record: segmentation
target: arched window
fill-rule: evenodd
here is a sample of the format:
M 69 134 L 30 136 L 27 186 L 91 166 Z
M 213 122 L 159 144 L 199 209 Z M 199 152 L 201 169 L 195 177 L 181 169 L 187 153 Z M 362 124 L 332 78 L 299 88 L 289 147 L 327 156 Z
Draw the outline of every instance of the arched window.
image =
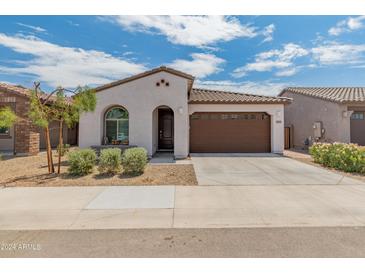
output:
M 127 110 L 121 107 L 115 107 L 109 110 L 108 110 L 105 116 L 105 136 L 106 140 L 105 141 L 109 144 L 116 144 L 114 145 L 120 144 L 129 145 L 129 115 Z

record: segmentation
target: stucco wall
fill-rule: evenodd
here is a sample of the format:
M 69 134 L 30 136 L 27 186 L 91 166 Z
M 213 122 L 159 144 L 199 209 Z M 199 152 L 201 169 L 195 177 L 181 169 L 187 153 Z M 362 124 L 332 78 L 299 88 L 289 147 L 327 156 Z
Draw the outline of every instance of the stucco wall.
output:
M 313 123 L 316 122 L 321 121 L 325 130 L 324 136 L 320 141 L 327 141 L 350 142 L 350 117 L 343 117 L 343 112 L 347 110 L 347 106 L 316 98 L 297 94 L 287 91 L 281 95 L 285 97 L 293 98 L 293 102 L 290 104 L 285 106 L 284 114 L 285 118 L 285 126 L 293 126 L 293 143 L 294 147 L 304 147 L 304 142 L 306 138 L 313 138 L 314 131 L 313 130 Z
M 101 91 L 96 93 L 97 101 L 96 111 L 84 114 L 80 117 L 79 132 L 79 147 L 86 147 L 101 144 L 103 139 L 104 123 L 103 123 L 105 111 L 112 106 L 119 105 L 124 107 L 129 113 L 129 141 L 130 145 L 134 145 L 141 146 L 147 149 L 149 155 L 151 156 L 155 150 L 154 148 L 156 129 L 153 128 L 153 112 L 158 106 L 168 106 L 174 111 L 174 155 L 179 158 L 188 156 L 188 121 L 187 88 L 187 80 L 183 78 L 164 72 L 154 74 Z M 169 82 L 169 86 L 162 85 L 155 86 L 162 79 Z
M 273 153 L 282 153 L 284 149 L 284 124 L 283 120 L 284 112 L 284 106 L 281 104 L 190 104 L 189 107 L 189 116 L 195 112 L 253 112 L 265 112 L 271 116 L 271 149 Z

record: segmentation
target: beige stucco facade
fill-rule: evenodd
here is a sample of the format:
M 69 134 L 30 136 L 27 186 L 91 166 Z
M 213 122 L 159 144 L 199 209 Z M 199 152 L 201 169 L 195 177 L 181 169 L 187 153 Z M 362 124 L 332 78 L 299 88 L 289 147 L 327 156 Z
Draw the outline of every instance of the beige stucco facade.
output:
M 106 111 L 113 106 L 122 106 L 129 112 L 129 144 L 146 148 L 150 157 L 155 153 L 157 146 L 157 119 L 155 109 L 161 106 L 166 106 L 172 109 L 174 116 L 174 155 L 178 158 L 183 158 L 187 156 L 189 152 L 188 140 L 189 136 L 188 101 L 188 80 L 184 78 L 163 71 L 100 91 L 96 93 L 97 101 L 96 111 L 84 114 L 80 117 L 79 132 L 79 147 L 86 147 L 102 144 L 104 128 L 104 116 Z M 162 79 L 170 84 L 168 86 L 164 85 L 157 86 L 156 83 Z
M 312 143 L 314 140 L 314 133 L 313 124 L 316 122 L 321 122 L 324 130 L 323 137 L 318 141 L 332 142 L 336 141 L 346 143 L 350 142 L 350 114 L 347 105 L 337 103 L 291 92 L 287 91 L 280 96 L 288 97 L 293 99 L 292 103 L 285 106 L 284 114 L 286 127 L 292 127 L 292 133 L 293 147 L 303 148 L 305 140 L 308 138 Z
M 279 153 L 283 153 L 284 125 L 284 104 L 257 104 L 253 103 L 243 104 L 188 104 L 189 79 L 164 71 L 154 73 L 115 85 L 110 85 L 105 88 L 99 89 L 96 94 L 97 100 L 97 105 L 95 111 L 83 114 L 80 118 L 79 129 L 79 146 L 83 148 L 101 145 L 104 143 L 105 127 L 105 114 L 111 107 L 120 106 L 127 110 L 129 115 L 129 145 L 144 147 L 148 151 L 148 155 L 151 156 L 157 151 L 159 135 L 158 128 L 158 108 L 167 107 L 173 111 L 174 121 L 173 129 L 174 135 L 173 139 L 174 147 L 174 154 L 176 158 L 184 158 L 188 156 L 189 152 L 189 115 L 199 111 L 210 112 L 267 112 L 271 117 L 271 146 L 272 152 Z M 167 81 L 168 85 L 164 85 Z

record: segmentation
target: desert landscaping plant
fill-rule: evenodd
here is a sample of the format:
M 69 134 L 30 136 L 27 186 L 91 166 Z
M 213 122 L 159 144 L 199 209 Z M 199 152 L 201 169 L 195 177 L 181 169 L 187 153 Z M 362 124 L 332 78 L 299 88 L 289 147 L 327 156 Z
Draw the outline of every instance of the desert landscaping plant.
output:
M 35 87 L 31 97 L 31 107 L 29 115 L 33 123 L 38 126 L 44 128 L 46 141 L 48 165 L 49 173 L 54 173 L 54 167 L 51 147 L 50 142 L 49 124 L 53 121 L 59 121 L 59 142 L 58 147 L 63 147 L 63 130 L 64 124 L 68 127 L 72 127 L 79 119 L 81 113 L 94 110 L 96 105 L 96 98 L 94 90 L 90 89 L 87 87 L 79 87 L 74 90 L 70 90 L 60 87 L 49 93 L 42 92 L 40 88 L 40 83 L 35 83 Z M 57 172 L 60 173 L 60 170 L 62 153 L 58 153 L 58 168 Z M 72 94 L 72 97 L 67 96 L 65 92 Z
M 315 143 L 310 147 L 309 151 L 313 158 L 314 162 L 318 163 L 325 166 L 348 172 L 365 173 L 365 148 L 355 144 L 333 143 Z
M 148 156 L 147 158 L 147 153 L 146 149 L 142 148 L 130 148 L 126 150 L 125 150 L 122 156 L 122 161 L 123 173 L 127 174 L 128 175 L 135 175 L 142 174 L 147 164 Z
M 96 154 L 94 150 L 90 149 L 82 149 L 78 150 L 72 151 L 68 153 L 68 157 L 69 167 L 68 172 L 72 175 L 84 175 L 88 174 L 92 172 L 96 162 Z
M 100 155 L 99 161 L 99 165 L 98 169 L 100 173 L 113 174 L 115 174 L 119 172 L 121 168 L 121 150 L 118 148 L 110 148 L 108 149 L 102 149 Z
M 63 147 L 63 130 L 64 124 L 69 128 L 76 124 L 79 120 L 80 114 L 84 112 L 94 111 L 96 106 L 96 98 L 94 90 L 90 89 L 87 87 L 79 87 L 74 90 L 65 89 L 61 87 L 55 92 L 56 98 L 54 104 L 51 105 L 54 111 L 54 118 L 59 121 L 59 142 L 58 147 Z M 58 166 L 57 173 L 60 173 L 60 169 L 62 153 L 58 153 Z M 71 98 L 66 95 L 66 91 L 74 96 Z
M 10 107 L 1 107 L 0 110 L 0 128 L 6 128 L 10 127 L 16 122 L 17 118 L 16 114 L 13 111 Z

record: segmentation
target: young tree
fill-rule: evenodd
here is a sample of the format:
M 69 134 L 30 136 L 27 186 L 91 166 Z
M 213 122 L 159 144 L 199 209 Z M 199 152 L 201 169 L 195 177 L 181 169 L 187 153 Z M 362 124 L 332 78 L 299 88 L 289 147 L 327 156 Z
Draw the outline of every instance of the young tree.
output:
M 46 143 L 47 148 L 48 170 L 50 173 L 54 173 L 54 167 L 50 137 L 49 124 L 53 121 L 58 121 L 59 123 L 58 165 L 57 172 L 60 173 L 61 169 L 61 151 L 63 148 L 63 128 L 66 123 L 66 127 L 71 127 L 79 121 L 80 115 L 81 113 L 89 111 L 94 111 L 96 106 L 96 100 L 95 91 L 87 87 L 79 87 L 74 90 L 65 89 L 60 87 L 48 94 L 42 92 L 39 87 L 40 83 L 35 83 L 35 87 L 31 97 L 31 110 L 29 115 L 35 125 L 42 127 L 45 131 Z M 67 96 L 65 92 L 72 94 L 72 97 Z
M 58 167 L 57 172 L 60 173 L 61 157 L 61 151 L 63 148 L 63 128 L 65 123 L 67 127 L 72 127 L 79 119 L 81 113 L 89 111 L 94 111 L 96 106 L 96 98 L 94 90 L 87 87 L 79 87 L 74 90 L 65 89 L 61 87 L 56 89 L 47 95 L 44 93 L 40 93 L 39 83 L 35 83 L 35 89 L 31 98 L 31 108 L 30 117 L 35 124 L 45 129 L 47 152 L 48 165 L 50 173 L 54 173 L 54 167 L 50 142 L 49 123 L 53 121 L 59 121 Z M 66 96 L 66 92 L 74 95 L 71 97 Z
M 58 164 L 57 173 L 60 173 L 62 150 L 64 145 L 63 138 L 63 128 L 65 124 L 69 128 L 75 125 L 79 120 L 80 115 L 84 112 L 94 111 L 96 106 L 96 98 L 94 90 L 87 87 L 79 87 L 74 90 L 59 88 L 56 93 L 56 99 L 53 105 L 55 116 L 54 118 L 59 121 L 59 133 L 58 156 Z M 70 93 L 73 95 L 71 98 L 66 96 L 66 92 Z
M 38 126 L 44 129 L 46 144 L 47 153 L 48 173 L 54 173 L 54 168 L 50 138 L 49 123 L 53 120 L 54 113 L 51 107 L 48 103 L 50 95 L 47 96 L 39 89 L 40 83 L 34 83 L 35 87 L 31 94 L 30 101 L 30 109 L 29 116 L 33 123 Z

